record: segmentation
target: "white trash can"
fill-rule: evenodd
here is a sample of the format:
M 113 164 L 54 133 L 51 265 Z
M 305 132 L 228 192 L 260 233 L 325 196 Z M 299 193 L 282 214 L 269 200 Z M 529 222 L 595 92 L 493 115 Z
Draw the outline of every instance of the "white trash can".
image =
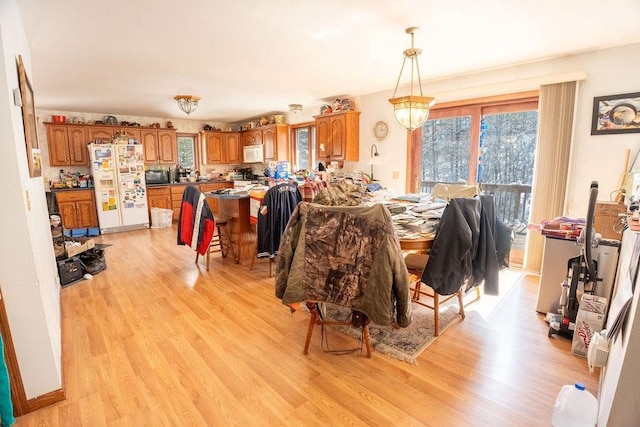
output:
M 151 209 L 151 228 L 156 228 L 171 227 L 172 223 L 172 217 L 173 211 L 170 209 L 165 209 L 153 207 Z

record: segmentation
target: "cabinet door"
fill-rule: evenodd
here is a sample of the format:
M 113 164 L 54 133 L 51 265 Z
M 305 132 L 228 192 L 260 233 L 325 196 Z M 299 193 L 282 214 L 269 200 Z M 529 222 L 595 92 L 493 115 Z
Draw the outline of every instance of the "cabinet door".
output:
M 158 132 L 155 130 L 146 130 L 141 130 L 140 140 L 143 146 L 144 152 L 144 159 L 145 163 L 157 163 L 160 157 L 158 150 Z
M 77 228 L 89 228 L 98 227 L 98 222 L 95 203 L 93 199 L 92 200 L 80 201 L 76 202 L 76 214 Z
M 104 142 L 108 141 L 112 141 L 114 137 L 114 129 L 109 127 L 87 127 L 88 131 L 88 141 L 94 141 L 98 140 L 98 142 L 102 141 Z
M 157 131 L 159 158 L 159 163 L 172 164 L 177 164 L 177 143 L 176 132 L 164 130 Z
M 73 229 L 78 228 L 76 223 L 75 206 L 76 206 L 75 202 L 62 202 L 58 201 L 58 209 L 62 217 L 62 224 L 65 229 Z
M 207 163 L 211 164 L 220 163 L 225 163 L 224 144 L 224 138 L 222 133 L 218 132 L 210 132 L 205 134 L 206 140 L 206 155 Z
M 330 160 L 345 160 L 346 140 L 346 116 L 343 115 L 331 117 L 331 147 L 329 155 Z
M 278 160 L 276 157 L 276 134 L 275 129 L 264 129 L 263 132 L 264 157 L 264 161 L 273 161 Z
M 47 125 L 47 137 L 49 156 L 51 166 L 60 166 L 69 165 L 68 138 L 67 127 L 62 125 Z
M 68 127 L 67 131 L 68 137 L 68 142 L 70 157 L 70 165 L 89 165 L 88 140 L 86 130 L 84 127 Z
M 245 132 L 245 145 L 253 145 L 262 144 L 263 140 L 262 131 L 261 129 L 253 129 L 255 130 L 250 130 Z
M 131 127 L 123 127 L 118 129 L 119 132 L 124 132 L 125 134 L 129 139 L 133 139 L 140 143 L 141 133 L 139 129 Z
M 238 133 L 232 133 L 230 134 L 225 134 L 227 154 L 227 159 L 228 163 L 237 164 L 242 163 L 242 157 L 241 150 L 240 137 Z
M 330 151 L 331 137 L 331 130 L 329 118 L 316 118 L 316 156 L 318 160 L 328 160 Z
M 154 208 L 171 209 L 171 200 L 169 196 L 163 194 L 157 195 L 148 194 L 148 200 L 149 208 L 156 207 Z

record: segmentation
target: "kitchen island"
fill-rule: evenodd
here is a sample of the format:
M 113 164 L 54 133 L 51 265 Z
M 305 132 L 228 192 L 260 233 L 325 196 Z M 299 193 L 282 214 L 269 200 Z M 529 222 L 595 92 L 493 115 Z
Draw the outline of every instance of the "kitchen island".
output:
M 218 218 L 226 218 L 228 222 L 230 230 L 232 243 L 234 246 L 238 262 L 242 264 L 249 262 L 255 256 L 256 244 L 256 233 L 250 222 L 250 198 L 248 194 L 220 194 L 213 192 L 204 192 L 210 205 L 217 205 L 217 214 L 214 214 L 214 221 Z

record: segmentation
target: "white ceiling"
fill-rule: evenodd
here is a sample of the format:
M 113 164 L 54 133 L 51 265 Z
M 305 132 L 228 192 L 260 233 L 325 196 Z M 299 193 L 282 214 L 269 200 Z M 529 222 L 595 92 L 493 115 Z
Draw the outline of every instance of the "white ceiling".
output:
M 192 94 L 202 97 L 199 108 L 189 118 L 233 122 L 288 109 L 288 104 L 319 105 L 336 97 L 364 95 L 394 88 L 410 38 L 403 30 L 410 26 L 420 27 L 415 44 L 424 51 L 419 60 L 424 92 L 428 95 L 428 81 L 483 70 L 608 47 L 640 42 L 640 0 L 448 0 L 320 0 L 184 0 L 180 1 L 160 0 L 18 0 L 31 55 L 33 83 L 37 109 L 42 109 L 174 118 L 186 118 L 172 98 L 177 94 Z

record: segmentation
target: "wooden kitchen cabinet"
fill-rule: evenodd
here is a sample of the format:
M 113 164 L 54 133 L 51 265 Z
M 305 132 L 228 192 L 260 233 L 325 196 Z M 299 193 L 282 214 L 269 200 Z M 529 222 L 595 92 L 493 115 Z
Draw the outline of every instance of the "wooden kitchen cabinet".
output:
M 169 186 L 161 186 L 155 187 L 147 186 L 147 199 L 149 211 L 152 208 L 172 209 L 171 191 Z
M 87 135 L 85 127 L 81 126 L 53 125 L 46 124 L 48 146 L 50 166 L 83 166 L 89 164 L 88 141 Z
M 175 130 L 165 129 L 140 129 L 140 140 L 143 146 L 145 163 L 177 164 L 177 136 Z
M 207 164 L 237 164 L 242 163 L 240 139 L 240 134 L 236 132 L 225 132 L 207 131 L 204 132 L 205 154 Z
M 234 164 L 238 164 L 242 163 L 242 147 L 240 141 L 240 133 L 226 133 L 225 138 L 227 154 L 227 163 Z
M 276 124 L 274 125 L 269 125 L 263 128 L 263 132 L 262 139 L 264 147 L 264 161 L 289 161 L 289 126 L 284 124 Z
M 263 140 L 263 134 L 262 129 L 250 129 L 252 130 L 247 130 L 243 132 L 244 136 L 244 145 L 253 145 L 262 144 Z
M 173 211 L 173 216 L 172 218 L 173 222 L 177 222 L 179 218 L 181 207 L 183 195 L 187 185 L 173 185 L 170 187 L 171 199 L 171 208 Z
M 63 227 L 67 229 L 94 228 L 99 226 L 97 217 L 94 190 L 73 190 L 71 191 L 58 191 L 55 193 L 59 211 L 62 217 Z
M 316 130 L 316 156 L 318 160 L 331 161 L 359 161 L 359 111 L 349 110 L 348 111 L 326 114 L 319 116 L 315 116 Z
M 114 138 L 116 131 L 120 130 L 113 127 L 91 126 L 87 127 L 88 139 L 90 141 L 98 143 L 102 142 L 107 143 L 111 142 Z

